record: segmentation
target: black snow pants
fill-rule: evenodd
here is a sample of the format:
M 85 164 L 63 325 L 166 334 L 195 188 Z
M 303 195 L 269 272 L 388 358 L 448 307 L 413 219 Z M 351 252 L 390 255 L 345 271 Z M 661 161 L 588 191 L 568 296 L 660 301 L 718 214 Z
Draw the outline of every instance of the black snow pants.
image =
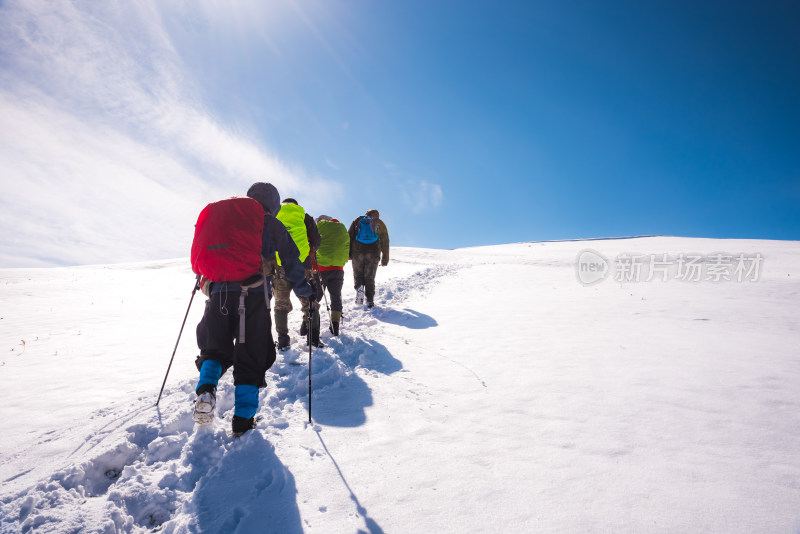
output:
M 276 353 L 271 330 L 271 320 L 262 286 L 249 290 L 245 300 L 245 343 L 238 343 L 239 323 L 238 304 L 241 291 L 225 291 L 212 294 L 206 304 L 204 315 L 197 327 L 197 341 L 201 357 L 197 360 L 198 369 L 204 360 L 215 360 L 221 363 L 224 372 L 233 365 L 234 385 L 251 385 L 259 387 L 266 387 L 265 374 L 275 361 Z
M 320 275 L 323 286 L 327 288 L 331 298 L 331 310 L 340 312 L 343 310 L 342 295 L 342 290 L 344 282 L 344 271 L 340 270 L 331 270 L 327 271 L 320 271 Z

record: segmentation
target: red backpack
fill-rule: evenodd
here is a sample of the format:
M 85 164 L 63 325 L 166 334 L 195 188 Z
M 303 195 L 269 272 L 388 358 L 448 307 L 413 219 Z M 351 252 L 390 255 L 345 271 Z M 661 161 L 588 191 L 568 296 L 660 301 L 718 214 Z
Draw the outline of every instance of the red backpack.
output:
M 196 223 L 191 252 L 191 263 L 194 273 L 200 274 L 214 282 L 233 281 L 242 281 L 259 272 L 262 265 L 261 253 L 265 211 L 259 202 L 247 197 L 234 197 L 209 204 L 201 212 Z

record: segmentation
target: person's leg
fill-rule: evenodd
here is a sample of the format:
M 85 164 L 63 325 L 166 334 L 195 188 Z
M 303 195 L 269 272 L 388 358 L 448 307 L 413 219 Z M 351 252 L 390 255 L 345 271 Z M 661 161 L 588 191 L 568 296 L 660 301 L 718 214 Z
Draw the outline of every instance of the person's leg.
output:
M 344 272 L 339 270 L 333 271 L 325 271 L 326 278 L 324 281 L 329 293 L 331 309 L 333 311 L 341 312 L 343 309 L 342 294 L 342 290 L 344 282 Z
M 323 283 L 326 287 L 330 295 L 330 300 L 331 312 L 330 316 L 331 322 L 331 331 L 335 336 L 339 336 L 339 326 L 342 316 L 343 305 L 342 300 L 342 290 L 344 282 L 344 272 L 339 270 L 327 271 L 323 272 Z
M 312 312 L 312 327 L 311 331 L 312 343 L 316 346 L 321 346 L 319 339 L 320 322 L 319 305 L 318 301 L 311 300 Z M 303 314 L 303 328 L 301 332 L 307 334 L 308 320 L 309 298 L 303 297 L 299 297 L 302 306 Z
M 196 392 L 205 391 L 215 391 L 222 374 L 222 365 L 218 360 L 206 359 L 201 364 L 199 379 L 196 388 Z
M 312 270 L 310 261 L 308 260 L 305 271 L 305 277 L 308 283 L 314 288 L 315 293 L 320 294 L 322 293 L 322 289 L 319 275 L 315 275 Z M 309 299 L 303 298 L 298 298 L 301 302 L 303 313 L 303 319 L 301 326 L 300 335 L 305 337 L 308 333 L 308 303 Z M 317 332 L 319 331 L 319 301 L 314 301 L 313 314 L 314 316 L 312 320 Z
M 288 333 L 288 314 L 293 308 L 290 297 L 291 293 L 291 284 L 286 278 L 285 273 L 282 267 L 278 267 L 272 283 L 273 291 L 275 298 L 275 326 L 278 337 L 278 341 L 279 349 L 283 349 L 288 348 L 290 341 Z
M 203 317 L 197 327 L 197 341 L 200 353 L 196 361 L 200 374 L 196 388 L 196 397 L 193 418 L 196 422 L 203 424 L 213 421 L 216 396 L 216 388 L 221 375 L 232 365 L 234 349 L 233 338 L 233 331 L 234 325 L 231 320 L 231 315 L 223 299 L 231 295 L 224 293 L 216 293 L 211 296 L 207 302 Z
M 364 294 L 367 281 L 367 269 L 369 260 L 369 256 L 362 253 L 352 255 L 355 288 L 357 292 L 355 303 L 360 305 L 364 304 L 365 296 Z
M 358 254 L 354 254 L 352 258 L 352 266 L 354 281 L 354 289 L 358 290 L 358 288 L 365 285 L 365 272 L 364 270 L 366 265 L 365 262 L 365 256 Z
M 196 330 L 198 348 L 200 349 L 200 355 L 196 361 L 197 366 L 200 371 L 206 361 L 211 360 L 218 362 L 221 368 L 220 376 L 233 364 L 234 339 L 232 316 L 230 302 L 233 297 L 228 293 L 215 293 L 207 300 L 203 316 Z
M 237 341 L 234 351 L 234 369 L 233 373 L 235 389 L 234 417 L 232 425 L 234 434 L 240 434 L 252 428 L 255 415 L 258 408 L 258 389 L 266 386 L 265 373 L 274 364 L 276 357 L 275 348 L 272 337 L 270 315 L 262 292 L 250 290 L 245 300 L 245 344 Z
M 365 294 L 368 306 L 370 306 L 374 303 L 375 287 L 375 278 L 377 273 L 378 265 L 380 260 L 378 256 L 370 257 L 365 261 L 366 265 L 364 270 L 365 272 Z

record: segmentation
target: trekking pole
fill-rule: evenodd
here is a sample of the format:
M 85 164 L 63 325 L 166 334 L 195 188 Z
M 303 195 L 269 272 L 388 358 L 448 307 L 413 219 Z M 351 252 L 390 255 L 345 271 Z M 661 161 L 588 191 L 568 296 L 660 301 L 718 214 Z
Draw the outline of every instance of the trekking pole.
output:
M 309 350 L 308 377 L 309 392 L 308 405 L 308 421 L 310 425 L 312 423 L 311 414 L 312 378 L 311 380 L 312 366 L 312 336 L 313 314 L 313 306 L 312 304 L 313 300 L 310 295 L 309 300 L 308 328 L 307 339 Z
M 198 274 L 196 278 L 188 307 L 180 329 L 178 337 L 167 369 L 156 404 L 157 407 L 162 395 L 173 360 L 176 353 L 177 349 L 192 303 L 195 294 L 199 286 L 201 275 Z

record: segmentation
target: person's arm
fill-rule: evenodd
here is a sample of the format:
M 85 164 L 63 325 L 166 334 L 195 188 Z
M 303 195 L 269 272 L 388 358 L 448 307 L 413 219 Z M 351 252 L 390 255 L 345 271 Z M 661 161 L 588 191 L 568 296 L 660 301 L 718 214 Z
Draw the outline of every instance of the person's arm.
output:
M 381 265 L 386 266 L 389 262 L 389 236 L 388 231 L 383 221 L 379 220 L 379 238 L 382 258 L 381 261 Z
M 312 250 L 317 251 L 321 243 L 321 236 L 318 230 L 317 225 L 312 216 L 307 213 L 306 212 L 304 220 L 306 226 L 307 234 L 307 238 L 310 246 Z
M 357 225 L 361 217 L 357 217 L 357 218 L 353 220 L 348 231 L 350 239 L 350 244 L 349 259 L 353 260 L 352 259 L 353 249 L 353 244 L 355 240 Z
M 279 255 L 286 277 L 298 297 L 307 297 L 311 295 L 313 290 L 306 280 L 305 275 L 305 269 L 299 259 L 299 250 L 285 227 L 281 222 L 270 215 L 265 215 L 265 230 L 263 235 L 262 254 L 265 258 L 273 257 L 276 251 Z

